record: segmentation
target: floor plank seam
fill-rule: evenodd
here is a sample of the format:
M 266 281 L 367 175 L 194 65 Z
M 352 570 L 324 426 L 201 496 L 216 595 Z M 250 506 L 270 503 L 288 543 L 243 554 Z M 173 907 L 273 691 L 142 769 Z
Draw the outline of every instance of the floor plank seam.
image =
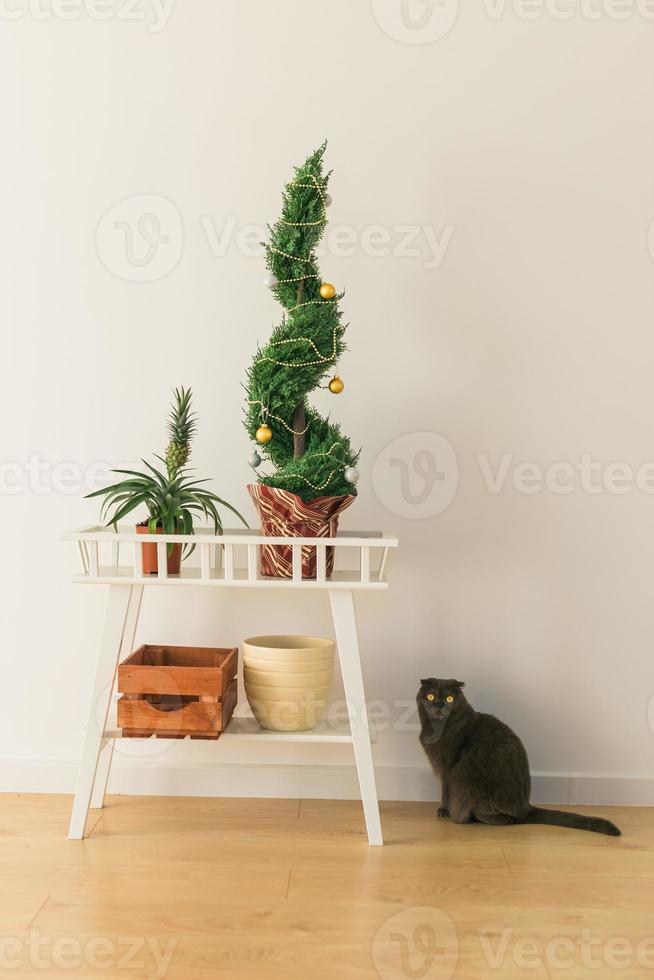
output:
M 99 815 L 97 819 L 90 829 L 86 835 L 86 839 L 91 837 L 101 821 L 104 815 L 104 810 L 102 810 Z
M 288 902 L 288 897 L 290 889 L 291 879 L 292 873 L 292 869 L 289 869 L 286 889 L 285 898 L 285 902 Z
M 51 896 L 49 892 L 29 922 L 27 926 L 27 932 L 31 929 L 35 921 L 41 913 L 45 907 Z
M 548 979 L 549 980 L 553 980 L 547 961 L 547 957 L 543 954 L 542 961 L 544 970 Z M 541 945 L 541 951 L 542 949 L 542 942 Z

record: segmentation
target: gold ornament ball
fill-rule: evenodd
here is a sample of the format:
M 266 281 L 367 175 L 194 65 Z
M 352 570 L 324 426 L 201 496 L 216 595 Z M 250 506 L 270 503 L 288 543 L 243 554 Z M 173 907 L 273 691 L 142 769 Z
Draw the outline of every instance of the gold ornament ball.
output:
M 340 394 L 344 389 L 344 383 L 340 377 L 336 375 L 330 381 L 328 386 L 330 391 L 334 394 Z
M 328 300 L 333 299 L 336 294 L 336 290 L 333 284 L 327 282 L 323 282 L 320 287 L 320 295 L 323 299 Z
M 263 444 L 267 444 L 272 438 L 273 433 L 271 429 L 268 425 L 264 424 L 257 429 L 256 434 L 256 439 L 258 443 Z

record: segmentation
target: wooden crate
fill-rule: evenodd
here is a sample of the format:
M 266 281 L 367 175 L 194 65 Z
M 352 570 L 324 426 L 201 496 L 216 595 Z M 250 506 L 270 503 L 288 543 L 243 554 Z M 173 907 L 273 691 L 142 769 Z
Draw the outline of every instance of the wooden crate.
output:
M 237 684 L 236 677 L 238 652 L 236 648 L 228 649 L 145 645 L 138 648 L 118 667 L 118 691 L 122 696 L 118 702 L 118 724 L 124 736 L 145 737 L 152 735 L 171 738 L 217 738 L 227 725 L 237 702 Z

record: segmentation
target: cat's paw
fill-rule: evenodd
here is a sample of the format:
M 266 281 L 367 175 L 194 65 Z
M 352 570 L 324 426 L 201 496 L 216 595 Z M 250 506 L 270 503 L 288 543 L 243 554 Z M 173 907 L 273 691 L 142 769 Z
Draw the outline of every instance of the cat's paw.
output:
M 438 808 L 437 813 L 438 818 L 450 818 L 450 812 L 448 808 L 442 806 Z

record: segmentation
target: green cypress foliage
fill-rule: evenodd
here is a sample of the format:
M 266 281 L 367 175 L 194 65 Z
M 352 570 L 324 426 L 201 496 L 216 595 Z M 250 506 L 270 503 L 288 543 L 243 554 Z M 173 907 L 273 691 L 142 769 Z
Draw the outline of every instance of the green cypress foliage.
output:
M 323 174 L 324 143 L 295 172 L 295 176 L 284 188 L 282 213 L 275 225 L 270 228 L 270 240 L 267 246 L 267 265 L 273 280 L 272 290 L 285 311 L 267 343 L 258 350 L 248 372 L 247 389 L 246 430 L 253 441 L 260 425 L 267 424 L 272 431 L 272 440 L 266 445 L 257 445 L 258 452 L 269 459 L 277 471 L 272 475 L 259 478 L 262 483 L 290 491 L 307 501 L 318 496 L 357 493 L 352 485 L 344 479 L 345 468 L 354 466 L 358 457 L 337 425 L 324 418 L 305 402 L 307 395 L 333 375 L 336 362 L 346 348 L 343 339 L 345 330 L 338 304 L 342 294 L 330 299 L 320 298 L 321 278 L 316 259 L 316 249 L 325 229 L 329 173 Z

